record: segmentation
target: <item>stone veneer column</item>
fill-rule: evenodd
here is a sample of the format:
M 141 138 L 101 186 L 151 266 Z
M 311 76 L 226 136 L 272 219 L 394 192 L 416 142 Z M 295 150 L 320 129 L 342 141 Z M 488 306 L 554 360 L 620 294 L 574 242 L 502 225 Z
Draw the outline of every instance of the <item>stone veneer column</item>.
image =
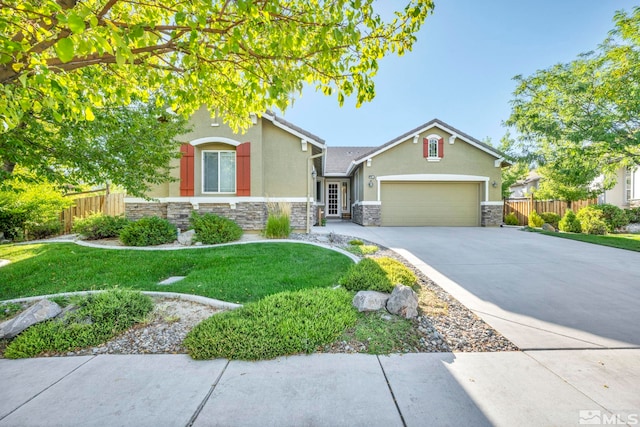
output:
M 503 205 L 481 205 L 481 226 L 485 227 L 490 226 L 500 226 L 503 222 Z

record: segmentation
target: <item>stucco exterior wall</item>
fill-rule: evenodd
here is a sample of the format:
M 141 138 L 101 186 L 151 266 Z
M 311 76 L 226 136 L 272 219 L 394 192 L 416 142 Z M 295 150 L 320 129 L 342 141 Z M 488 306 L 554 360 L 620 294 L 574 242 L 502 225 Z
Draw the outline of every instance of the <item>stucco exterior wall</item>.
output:
M 411 138 L 388 150 L 372 158 L 371 166 L 367 166 L 367 162 L 363 162 L 363 170 L 366 182 L 369 175 L 382 176 L 412 174 L 446 174 L 484 176 L 489 177 L 489 183 L 496 182 L 496 187 L 489 185 L 488 201 L 501 201 L 501 169 L 495 166 L 495 157 L 457 138 L 454 144 L 449 144 L 449 134 L 437 128 L 432 128 L 420 134 L 416 144 Z M 429 161 L 423 157 L 423 138 L 433 134 L 444 138 L 444 157 L 438 161 Z M 365 201 L 377 201 L 377 185 L 372 188 L 366 185 L 363 188 Z M 483 187 L 481 200 L 485 200 Z
M 271 197 L 307 197 L 310 174 L 308 170 L 308 160 L 312 152 L 311 143 L 307 147 L 307 151 L 302 151 L 300 138 L 285 131 L 264 120 L 263 125 L 263 168 L 264 196 Z

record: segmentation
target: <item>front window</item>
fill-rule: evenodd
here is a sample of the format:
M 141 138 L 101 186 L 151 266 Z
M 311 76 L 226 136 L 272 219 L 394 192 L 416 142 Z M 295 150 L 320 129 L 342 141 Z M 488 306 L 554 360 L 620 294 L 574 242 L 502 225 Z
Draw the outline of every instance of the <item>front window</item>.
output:
M 428 141 L 428 157 L 431 158 L 438 158 L 438 139 L 436 138 L 430 138 Z
M 203 151 L 202 169 L 203 173 L 203 193 L 236 193 L 236 155 L 235 151 Z

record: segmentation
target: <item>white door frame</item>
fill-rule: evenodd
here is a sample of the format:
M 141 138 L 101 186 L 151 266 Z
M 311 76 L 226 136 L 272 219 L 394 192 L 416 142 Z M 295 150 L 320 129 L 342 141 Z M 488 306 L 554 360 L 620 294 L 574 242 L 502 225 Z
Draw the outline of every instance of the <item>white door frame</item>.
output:
M 325 204 L 326 216 L 332 218 L 341 218 L 344 213 L 350 213 L 350 184 L 349 180 L 341 179 L 333 179 L 335 180 L 326 179 Z M 335 187 L 335 192 L 332 196 L 331 191 L 331 187 Z M 343 187 L 347 187 L 345 189 L 343 192 Z M 333 203 L 335 206 L 331 207 Z
M 325 204 L 326 211 L 325 215 L 328 217 L 342 217 L 341 202 L 341 181 L 327 181 Z

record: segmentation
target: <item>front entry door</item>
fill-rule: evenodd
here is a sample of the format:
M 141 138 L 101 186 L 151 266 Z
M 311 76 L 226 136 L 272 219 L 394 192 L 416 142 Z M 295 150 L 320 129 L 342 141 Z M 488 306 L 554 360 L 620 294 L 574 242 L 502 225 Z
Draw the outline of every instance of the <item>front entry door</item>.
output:
M 327 190 L 327 211 L 326 213 L 327 217 L 339 217 L 341 214 L 340 206 L 341 208 L 340 199 L 340 184 L 335 182 L 329 182 Z

